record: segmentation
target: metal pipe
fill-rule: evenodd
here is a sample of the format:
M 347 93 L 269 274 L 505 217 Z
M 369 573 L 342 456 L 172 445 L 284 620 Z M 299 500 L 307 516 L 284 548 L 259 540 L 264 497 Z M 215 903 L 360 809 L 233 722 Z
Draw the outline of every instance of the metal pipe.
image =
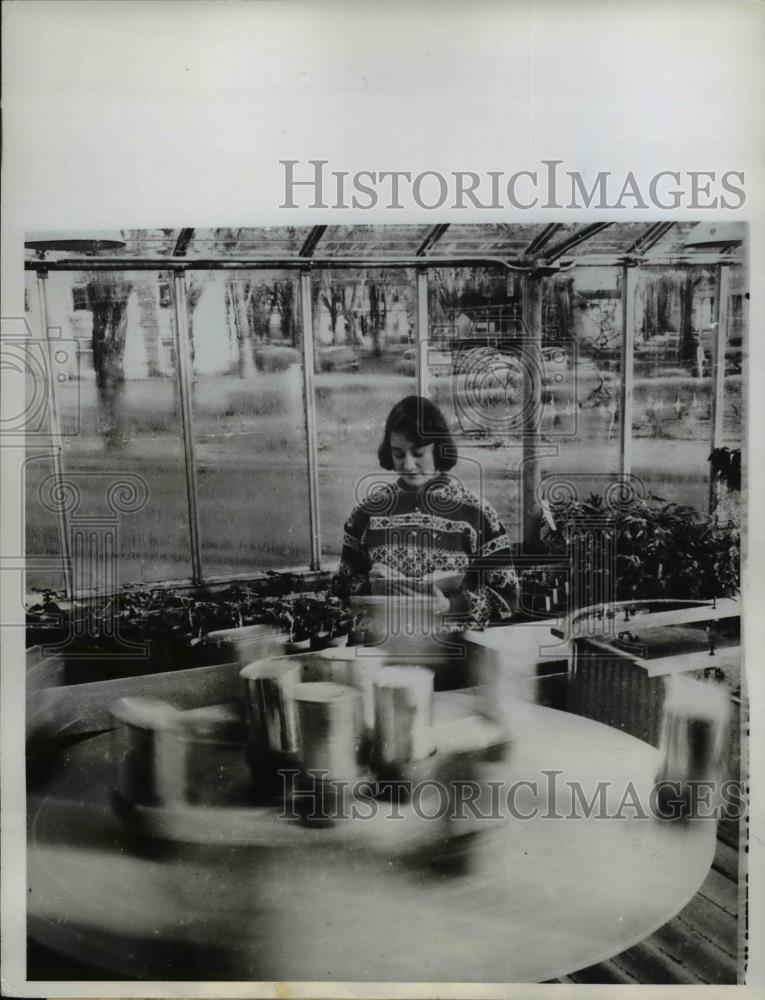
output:
M 721 446 L 723 441 L 725 356 L 727 341 L 729 283 L 730 275 L 728 266 L 718 264 L 716 315 L 712 345 L 712 387 L 710 452 Z M 717 486 L 714 471 L 710 466 L 709 491 L 709 511 L 713 514 L 717 501 Z
M 417 373 L 418 385 L 418 394 L 423 397 L 427 396 L 428 391 L 429 375 L 427 360 L 427 347 L 429 327 L 428 278 L 426 270 L 422 269 L 417 271 L 417 297 L 416 301 L 417 311 L 417 322 L 416 329 L 418 345 L 417 355 L 418 359 Z
M 636 292 L 635 272 L 633 267 L 625 263 L 622 268 L 622 287 L 621 291 L 622 319 L 620 410 L 620 473 L 624 478 L 631 473 L 631 454 L 633 410 L 634 373 L 635 296 Z
M 266 257 L 233 259 L 152 257 L 136 258 L 103 258 L 90 257 L 53 260 L 30 259 L 24 262 L 25 269 L 35 271 L 82 271 L 141 270 L 160 271 L 204 270 L 299 270 L 306 266 L 306 258 L 292 257 Z M 523 256 L 510 259 L 493 255 L 464 255 L 375 257 L 313 257 L 309 259 L 314 269 L 442 267 L 447 266 L 492 266 L 525 273 L 535 270 L 538 262 Z M 741 258 L 718 254 L 686 253 L 656 257 L 637 257 L 636 262 L 640 264 L 670 266 L 693 265 L 706 266 L 722 263 L 741 263 Z M 574 257 L 563 252 L 554 259 L 567 260 L 579 266 L 619 266 L 623 261 L 626 254 L 584 254 Z
M 195 585 L 201 584 L 202 577 L 197 499 L 197 487 L 193 429 L 192 398 L 192 387 L 193 373 L 190 349 L 190 336 L 188 324 L 188 306 L 186 293 L 185 272 L 179 272 L 174 275 L 175 332 L 175 341 L 185 465 L 192 571 L 192 580 Z
M 42 334 L 45 342 L 48 364 L 45 390 L 48 409 L 52 465 L 56 483 L 64 483 L 63 443 L 56 394 L 53 377 L 55 344 L 51 342 L 49 335 L 46 283 L 47 275 L 46 271 L 37 271 L 37 286 Z M 73 573 L 71 550 L 70 525 L 66 506 L 62 501 L 58 510 L 58 520 L 61 542 L 64 583 L 66 597 L 69 601 L 74 598 Z
M 313 329 L 311 273 L 305 268 L 301 274 L 301 314 L 304 408 L 306 433 L 310 539 L 310 570 L 319 570 L 321 563 L 321 549 L 319 515 L 319 499 L 315 397 L 315 371 Z
M 594 254 L 588 255 L 584 254 L 575 258 L 563 258 L 575 261 L 575 266 L 588 267 L 621 266 L 626 262 L 636 264 L 643 268 L 656 266 L 689 268 L 696 267 L 707 267 L 725 262 L 732 263 L 741 263 L 741 258 L 724 257 L 720 254 L 709 254 L 695 253 L 693 254 L 666 254 L 659 256 L 652 256 L 629 254 L 621 254 L 615 257 L 603 256 Z
M 292 257 L 267 257 L 231 259 L 211 258 L 174 258 L 168 257 L 120 258 L 116 257 L 102 258 L 89 257 L 54 260 L 28 260 L 24 262 L 25 270 L 72 271 L 149 270 L 155 271 L 220 270 L 303 269 L 306 265 L 306 258 Z M 478 265 L 502 267 L 509 270 L 526 271 L 532 267 L 532 263 L 521 259 L 511 260 L 491 255 L 465 254 L 421 257 L 415 256 L 379 257 L 310 257 L 311 266 L 315 269 L 374 268 L 391 268 L 465 266 Z
M 522 535 L 524 546 L 529 546 L 538 541 L 538 510 L 536 498 L 540 475 L 539 467 L 540 411 L 541 404 L 542 330 L 542 277 L 526 274 L 523 280 L 523 316 L 526 335 L 524 341 L 526 363 L 524 367 L 523 394 L 523 425 L 521 479 L 521 513 Z

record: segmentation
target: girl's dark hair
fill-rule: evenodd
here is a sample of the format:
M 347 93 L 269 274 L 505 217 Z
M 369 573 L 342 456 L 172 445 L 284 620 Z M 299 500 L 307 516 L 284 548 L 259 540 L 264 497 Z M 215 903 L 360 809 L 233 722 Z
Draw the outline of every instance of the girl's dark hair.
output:
M 456 447 L 443 414 L 437 406 L 425 397 L 413 395 L 405 398 L 394 406 L 387 417 L 383 439 L 378 449 L 378 458 L 382 469 L 392 470 L 394 466 L 390 444 L 391 434 L 396 432 L 404 436 L 418 447 L 433 444 L 435 466 L 438 471 L 444 472 L 453 468 L 457 461 Z

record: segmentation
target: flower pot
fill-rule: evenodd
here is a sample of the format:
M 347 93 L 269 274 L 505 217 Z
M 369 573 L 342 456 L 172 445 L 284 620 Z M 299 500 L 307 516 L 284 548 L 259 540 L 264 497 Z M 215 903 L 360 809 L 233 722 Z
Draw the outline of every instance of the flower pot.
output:
M 285 647 L 285 653 L 290 654 L 309 651 L 311 642 L 310 638 L 307 637 L 299 640 L 288 640 Z
M 344 634 L 328 637 L 327 646 L 337 648 L 349 646 L 349 637 L 348 633 L 342 633 Z

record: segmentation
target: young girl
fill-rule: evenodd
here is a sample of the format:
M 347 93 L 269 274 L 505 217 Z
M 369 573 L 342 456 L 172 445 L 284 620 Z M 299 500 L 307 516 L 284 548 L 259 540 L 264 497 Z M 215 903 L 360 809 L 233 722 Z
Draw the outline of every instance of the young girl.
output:
M 355 507 L 345 525 L 340 567 L 333 581 L 333 591 L 344 600 L 368 594 L 417 595 L 428 598 L 447 628 L 481 628 L 490 622 L 508 619 L 518 606 L 518 580 L 512 564 L 510 540 L 496 510 L 448 474 L 457 462 L 457 451 L 443 415 L 436 405 L 424 397 L 408 396 L 393 407 L 387 419 L 378 455 L 381 468 L 397 472 L 398 480 L 379 484 Z

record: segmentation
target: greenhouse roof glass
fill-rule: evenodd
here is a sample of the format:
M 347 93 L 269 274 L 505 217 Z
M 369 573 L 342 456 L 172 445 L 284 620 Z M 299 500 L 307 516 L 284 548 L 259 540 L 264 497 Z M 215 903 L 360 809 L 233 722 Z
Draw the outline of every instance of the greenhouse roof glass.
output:
M 405 265 L 436 266 L 440 263 L 461 262 L 492 263 L 525 269 L 571 264 L 664 263 L 712 263 L 718 261 L 741 262 L 746 231 L 742 223 L 628 222 L 624 223 L 446 224 L 432 225 L 359 225 L 194 229 L 130 229 L 108 232 L 48 233 L 30 234 L 25 245 L 27 268 L 120 267 L 162 265 L 193 267 L 261 266 L 305 266 L 309 262 L 323 266 L 376 266 Z

